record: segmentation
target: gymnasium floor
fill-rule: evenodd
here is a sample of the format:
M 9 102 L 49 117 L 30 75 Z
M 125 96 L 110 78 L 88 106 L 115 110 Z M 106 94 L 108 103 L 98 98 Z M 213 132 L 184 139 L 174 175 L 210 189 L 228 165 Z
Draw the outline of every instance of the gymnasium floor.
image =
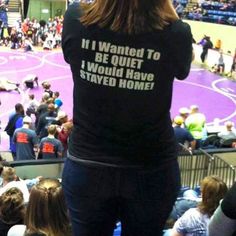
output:
M 214 118 L 219 118 L 222 125 L 227 120 L 232 120 L 236 123 L 236 82 L 234 82 L 205 70 L 197 65 L 192 65 L 191 73 L 185 81 L 175 81 L 171 113 L 173 118 L 178 113 L 178 109 L 182 107 L 188 107 L 194 104 L 198 104 L 201 111 L 205 114 L 209 125 L 213 123 Z M 0 48 L 0 79 L 4 77 L 20 83 L 26 75 L 31 74 L 38 75 L 40 84 L 45 80 L 50 81 L 53 91 L 59 91 L 64 102 L 62 109 L 66 111 L 71 118 L 72 112 L 72 90 L 73 86 L 69 66 L 64 62 L 62 54 L 60 50 L 52 51 L 43 51 L 27 53 L 6 49 Z M 0 116 L 2 131 L 6 125 L 9 115 L 14 109 L 14 105 L 19 102 L 25 105 L 28 93 L 34 93 L 37 99 L 40 100 L 43 91 L 41 85 L 39 88 L 35 88 L 31 91 L 22 89 L 20 94 L 14 91 L 9 93 L 7 92 L 1 92 L 0 97 L 2 104 L 0 107 Z M 8 136 L 3 132 L 1 132 L 1 137 L 0 150 L 3 151 L 8 149 Z

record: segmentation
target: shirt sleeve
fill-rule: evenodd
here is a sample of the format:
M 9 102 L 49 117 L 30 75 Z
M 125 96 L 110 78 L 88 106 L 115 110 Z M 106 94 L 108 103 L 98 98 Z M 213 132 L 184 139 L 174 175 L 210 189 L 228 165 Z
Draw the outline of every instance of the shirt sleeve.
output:
M 171 32 L 173 36 L 171 37 L 173 37 L 170 42 L 170 46 L 172 50 L 172 56 L 174 64 L 174 74 L 176 78 L 181 80 L 185 79 L 188 75 L 189 74 L 192 60 L 192 54 L 193 50 L 192 45 L 193 40 L 190 26 L 186 23 L 185 23 L 180 20 L 178 20 L 171 25 Z
M 77 38 L 77 40 L 80 40 L 80 28 L 81 24 L 79 18 L 81 17 L 82 13 L 79 3 L 75 2 L 69 6 L 65 14 L 64 19 L 62 37 L 62 48 L 64 56 L 65 61 L 70 64 L 72 58 L 77 56 L 76 55 L 76 51 L 72 41 L 70 40 Z
M 63 149 L 63 148 L 62 144 L 60 140 L 58 140 L 58 152 L 61 153 L 62 153 Z
M 13 135 L 12 141 L 15 143 L 16 143 L 16 136 L 17 134 L 16 129 Z
M 222 210 L 225 215 L 230 218 L 236 220 L 236 183 L 235 183 L 228 192 L 222 202 L 221 207 L 222 205 Z
M 23 117 L 19 117 L 16 122 L 15 125 L 16 130 L 17 128 L 21 128 L 23 125 Z
M 188 210 L 175 222 L 175 223 L 173 228 L 179 233 L 183 234 L 184 236 L 187 233 L 193 231 L 190 229 L 194 228 L 194 227 L 193 223 L 195 222 L 193 218 L 192 209 Z
M 33 144 L 34 146 L 38 145 L 38 138 L 36 132 L 33 132 L 32 137 L 33 135 L 33 139 L 31 140 L 33 140 Z
M 233 234 L 236 230 L 236 220 L 231 219 L 225 215 L 222 209 L 221 204 L 214 213 L 210 221 L 208 228 L 208 236 L 223 236 L 221 235 L 228 236 L 232 236 Z

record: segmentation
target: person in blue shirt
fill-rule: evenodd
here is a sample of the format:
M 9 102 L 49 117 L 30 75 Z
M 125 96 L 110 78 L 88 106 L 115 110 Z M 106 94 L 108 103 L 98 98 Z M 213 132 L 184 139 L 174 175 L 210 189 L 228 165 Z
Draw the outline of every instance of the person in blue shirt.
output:
M 196 145 L 196 139 L 195 141 L 191 133 L 186 129 L 181 126 L 184 124 L 184 121 L 182 117 L 180 116 L 176 116 L 174 119 L 174 129 L 175 135 L 177 142 L 181 144 L 187 146 L 185 147 L 192 149 L 190 150 L 194 150 Z

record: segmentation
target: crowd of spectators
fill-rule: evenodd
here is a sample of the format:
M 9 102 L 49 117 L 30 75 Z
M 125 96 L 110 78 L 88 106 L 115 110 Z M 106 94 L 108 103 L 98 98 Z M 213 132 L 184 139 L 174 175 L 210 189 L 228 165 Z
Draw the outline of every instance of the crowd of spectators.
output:
M 216 23 L 231 25 L 236 25 L 236 2 L 233 0 L 228 0 L 210 1 L 212 0 L 200 1 L 197 3 L 191 4 L 191 8 L 187 6 L 186 2 L 179 0 L 181 1 L 174 1 L 175 6 L 176 10 L 180 17 L 185 18 L 192 20 L 193 20 Z
M 201 148 L 205 149 L 210 148 L 228 148 L 235 147 L 236 141 L 236 131 L 234 127 L 234 122 L 230 121 L 225 122 L 224 125 L 219 125 L 219 123 L 215 122 L 214 126 L 210 126 L 210 127 L 206 125 L 206 118 L 204 114 L 199 111 L 199 107 L 196 105 L 192 105 L 189 109 L 185 107 L 179 109 L 179 113 L 173 120 L 173 125 L 176 138 L 178 143 L 182 144 L 191 151 Z M 180 151 L 182 150 L 180 146 Z
M 71 230 L 69 218 L 60 180 L 55 178 L 44 178 L 40 176 L 34 179 L 28 179 L 24 180 L 18 177 L 14 168 L 9 166 L 10 164 L 6 162 L 1 162 L 0 165 L 0 236 L 18 236 L 22 235 L 29 236 L 44 236 L 48 235 L 55 236 L 71 236 Z
M 6 132 L 9 136 L 10 149 L 14 160 L 50 159 L 55 158 L 66 157 L 67 154 L 68 138 L 73 125 L 67 114 L 62 110 L 63 102 L 58 91 L 53 92 L 51 89 L 51 84 L 45 80 L 42 84 L 43 93 L 41 102 L 36 100 L 33 93 L 29 94 L 28 101 L 23 105 L 18 102 L 15 106 L 15 112 L 10 115 L 8 123 L 5 129 Z M 24 89 L 26 85 L 22 85 Z M 38 80 L 36 85 L 38 87 Z
M 52 19 L 50 18 L 47 22 L 43 20 L 38 21 L 37 19 L 31 19 L 27 18 L 22 23 L 21 20 L 18 20 L 13 27 L 9 27 L 6 25 L 0 25 L 0 45 L 9 47 L 12 49 L 24 48 L 25 51 L 30 51 L 34 49 L 34 46 L 39 46 L 46 50 L 50 50 L 54 48 L 60 47 L 61 43 L 61 38 L 63 23 L 63 16 L 57 16 Z

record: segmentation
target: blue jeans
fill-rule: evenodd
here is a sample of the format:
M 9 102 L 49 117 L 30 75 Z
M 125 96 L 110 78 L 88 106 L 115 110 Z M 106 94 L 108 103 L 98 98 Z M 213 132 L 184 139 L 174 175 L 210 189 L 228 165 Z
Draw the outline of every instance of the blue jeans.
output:
M 112 236 L 117 221 L 121 221 L 122 231 L 121 236 L 161 236 L 164 225 L 171 211 L 178 193 L 180 185 L 179 168 L 176 160 L 171 161 L 153 169 L 120 168 L 103 166 L 90 166 L 75 162 L 67 159 L 65 165 L 63 173 L 62 182 L 66 200 L 72 223 L 73 236 Z

